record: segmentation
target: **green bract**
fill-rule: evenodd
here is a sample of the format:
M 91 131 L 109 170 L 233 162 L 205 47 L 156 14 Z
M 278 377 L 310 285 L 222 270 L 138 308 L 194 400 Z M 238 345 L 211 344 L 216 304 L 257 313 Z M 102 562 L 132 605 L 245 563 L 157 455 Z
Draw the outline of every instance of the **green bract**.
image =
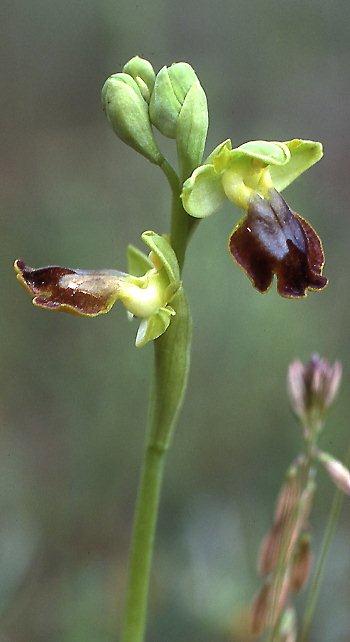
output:
M 271 167 L 270 172 L 273 184 L 278 191 L 282 191 L 297 178 L 301 174 L 308 169 L 322 158 L 323 154 L 322 144 L 318 142 L 298 139 L 294 139 L 286 143 L 290 152 L 290 159 L 286 167 L 278 166 Z
M 205 163 L 197 168 L 183 185 L 182 198 L 184 208 L 191 215 L 198 218 L 204 218 L 210 215 L 220 208 L 226 197 L 243 209 L 247 209 L 252 193 L 258 193 L 264 198 L 272 186 L 280 192 L 321 158 L 323 154 L 321 143 L 298 139 L 285 142 L 250 141 L 232 150 L 231 140 L 224 141 L 210 154 Z
M 103 107 L 114 131 L 120 139 L 154 163 L 159 164 L 161 156 L 155 141 L 153 135 L 148 112 L 148 104 L 143 95 L 145 91 L 145 87 L 142 92 L 138 83 L 132 76 L 127 73 L 118 73 L 109 77 L 103 86 L 101 95 Z M 145 81 L 141 78 L 142 82 L 147 89 Z
M 149 110 L 151 121 L 163 135 L 176 140 L 182 176 L 187 177 L 202 160 L 208 126 L 208 113 L 205 93 L 192 67 L 188 63 L 180 62 L 161 69 L 157 75 L 151 97 Z

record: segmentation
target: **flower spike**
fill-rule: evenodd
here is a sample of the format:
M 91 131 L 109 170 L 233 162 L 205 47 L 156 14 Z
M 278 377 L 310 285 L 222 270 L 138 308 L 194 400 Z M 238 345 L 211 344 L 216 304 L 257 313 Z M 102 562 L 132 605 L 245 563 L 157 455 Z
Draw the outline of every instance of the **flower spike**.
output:
M 128 251 L 132 256 L 136 274 L 128 274 L 114 270 L 84 270 L 53 266 L 34 269 L 28 266 L 21 260 L 15 261 L 14 267 L 19 281 L 31 295 L 35 306 L 49 310 L 67 312 L 77 316 L 92 317 L 109 312 L 116 301 L 120 300 L 131 315 L 142 319 L 135 345 L 141 346 L 163 334 L 169 325 L 172 317 L 175 313 L 169 304 L 180 286 L 179 270 L 175 255 L 167 240 L 151 231 L 147 231 L 141 237 L 151 250 L 148 258 L 136 249 Z

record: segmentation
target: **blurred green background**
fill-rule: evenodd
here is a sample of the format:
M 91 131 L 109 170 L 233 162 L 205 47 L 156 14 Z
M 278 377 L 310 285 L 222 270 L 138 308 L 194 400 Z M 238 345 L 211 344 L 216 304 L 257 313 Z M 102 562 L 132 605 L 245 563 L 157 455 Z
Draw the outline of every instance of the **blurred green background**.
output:
M 138 242 L 141 231 L 151 228 L 161 232 L 168 230 L 168 187 L 159 170 L 120 142 L 110 130 L 100 106 L 100 86 L 135 53 L 150 59 L 156 68 L 184 59 L 194 66 L 207 93 L 211 119 L 207 151 L 230 135 L 235 145 L 256 138 L 284 140 L 299 136 L 324 141 L 325 159 L 285 192 L 288 202 L 313 222 L 324 241 L 329 288 L 302 301 L 282 300 L 273 289 L 264 297 L 256 292 L 226 252 L 227 237 L 239 213 L 230 208 L 202 223 L 191 245 L 184 276 L 195 324 L 190 387 L 168 462 L 158 530 L 147 642 L 248 642 L 240 623 L 259 584 L 254 561 L 260 540 L 270 524 L 273 502 L 285 470 L 300 446 L 300 433 L 288 406 L 284 380 L 288 364 L 296 355 L 306 360 L 313 350 L 344 363 L 344 379 L 340 397 L 330 415 L 322 446 L 343 457 L 349 438 L 349 176 L 349 2 L 265 0 L 237 1 L 98 1 L 4 0 L 4 87 L 1 99 L 2 130 L 2 304 L 1 325 L 2 400 L 1 405 L 0 642 L 116 642 L 125 588 L 126 561 L 142 446 L 153 348 L 134 350 L 135 324 L 129 324 L 121 307 L 103 318 L 89 320 L 38 312 L 16 283 L 12 269 L 13 258 L 22 257 L 31 265 L 61 264 L 76 267 L 125 267 L 125 244 Z M 331 554 L 311 640 L 315 642 L 349 641 L 350 558 L 349 554 L 350 504 L 346 502 Z M 313 520 L 316 548 L 322 535 L 333 491 L 322 472 Z

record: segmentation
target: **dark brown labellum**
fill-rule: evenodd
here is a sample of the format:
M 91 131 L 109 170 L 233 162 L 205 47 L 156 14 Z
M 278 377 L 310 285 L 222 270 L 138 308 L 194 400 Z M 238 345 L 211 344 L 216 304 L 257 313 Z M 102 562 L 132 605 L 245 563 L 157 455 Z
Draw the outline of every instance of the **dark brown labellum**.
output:
M 279 193 L 273 189 L 270 193 L 269 201 L 255 195 L 251 200 L 246 217 L 240 221 L 230 238 L 229 247 L 231 253 L 238 263 L 246 272 L 256 288 L 261 292 L 267 291 L 271 284 L 274 273 L 277 278 L 277 290 L 283 297 L 296 298 L 305 296 L 307 289 L 317 290 L 322 289 L 327 285 L 327 279 L 322 274 L 324 255 L 321 241 L 309 223 L 297 214 L 292 212 L 287 204 Z
M 14 263 L 18 279 L 26 288 L 33 297 L 33 303 L 37 306 L 51 310 L 60 310 L 81 316 L 95 316 L 107 312 L 116 300 L 120 282 L 123 274 L 110 270 L 99 271 L 77 270 L 56 266 L 50 266 L 36 269 L 26 266 L 23 260 L 19 260 Z

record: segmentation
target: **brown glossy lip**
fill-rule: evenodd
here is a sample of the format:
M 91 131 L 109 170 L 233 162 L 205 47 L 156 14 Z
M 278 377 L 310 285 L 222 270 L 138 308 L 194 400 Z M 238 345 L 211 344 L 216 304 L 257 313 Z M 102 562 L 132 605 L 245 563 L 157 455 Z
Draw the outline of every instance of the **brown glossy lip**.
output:
M 271 285 L 274 274 L 277 279 L 277 289 L 280 295 L 289 298 L 298 298 L 306 296 L 308 290 L 322 290 L 327 284 L 328 280 L 322 273 L 324 262 L 324 254 L 322 244 L 316 232 L 306 220 L 292 211 L 279 193 L 275 190 L 271 190 L 270 199 L 266 201 L 256 194 L 251 201 L 246 215 L 239 223 L 234 230 L 229 241 L 229 250 L 236 261 L 245 271 L 255 287 L 261 292 L 266 292 Z
M 50 310 L 63 311 L 80 316 L 95 316 L 108 312 L 115 301 L 117 296 L 121 273 L 110 270 L 93 271 L 89 270 L 76 270 L 69 268 L 57 266 L 49 266 L 35 269 L 28 266 L 20 259 L 15 262 L 14 267 L 17 274 L 17 278 L 33 298 L 33 305 Z

